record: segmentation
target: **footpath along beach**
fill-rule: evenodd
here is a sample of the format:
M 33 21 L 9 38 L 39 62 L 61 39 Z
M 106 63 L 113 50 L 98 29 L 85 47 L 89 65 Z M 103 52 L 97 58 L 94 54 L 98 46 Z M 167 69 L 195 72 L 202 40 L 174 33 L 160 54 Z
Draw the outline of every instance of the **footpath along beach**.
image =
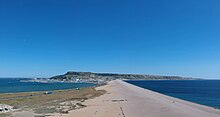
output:
M 110 81 L 106 86 L 97 87 L 97 90 L 105 90 L 108 92 L 101 96 L 85 101 L 83 104 L 87 106 L 87 107 L 81 109 L 75 110 L 70 111 L 69 114 L 55 114 L 54 116 L 58 117 L 62 116 L 63 117 L 74 117 L 72 116 L 81 117 L 220 117 L 220 110 L 210 107 L 197 104 L 182 100 L 161 94 L 145 89 L 135 86 L 120 80 Z

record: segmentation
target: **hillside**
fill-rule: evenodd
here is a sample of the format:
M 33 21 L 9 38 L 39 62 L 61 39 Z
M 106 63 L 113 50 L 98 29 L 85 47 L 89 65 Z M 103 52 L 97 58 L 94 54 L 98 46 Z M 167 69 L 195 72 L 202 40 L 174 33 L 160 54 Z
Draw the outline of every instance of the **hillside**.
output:
M 80 82 L 84 82 L 101 83 L 117 79 L 130 80 L 193 80 L 193 78 L 189 78 L 176 76 L 158 76 L 154 75 L 136 74 L 124 74 L 106 73 L 101 73 L 83 72 L 76 72 L 73 71 L 69 72 L 65 73 L 67 74 L 55 76 L 50 78 L 52 80 L 63 81 Z

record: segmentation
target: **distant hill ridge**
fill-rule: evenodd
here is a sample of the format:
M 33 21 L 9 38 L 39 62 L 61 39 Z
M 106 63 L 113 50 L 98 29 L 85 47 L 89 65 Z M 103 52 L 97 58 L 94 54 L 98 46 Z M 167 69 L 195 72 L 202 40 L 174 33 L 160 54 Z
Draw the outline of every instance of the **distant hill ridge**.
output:
M 130 80 L 195 80 L 195 78 L 184 77 L 176 76 L 160 76 L 154 75 L 136 74 L 126 74 L 108 73 L 102 73 L 84 72 L 80 72 L 70 71 L 63 75 L 60 75 L 52 77 L 50 79 L 62 81 L 80 81 L 91 82 L 100 81 L 100 82 L 104 81 L 108 81 L 117 79 Z

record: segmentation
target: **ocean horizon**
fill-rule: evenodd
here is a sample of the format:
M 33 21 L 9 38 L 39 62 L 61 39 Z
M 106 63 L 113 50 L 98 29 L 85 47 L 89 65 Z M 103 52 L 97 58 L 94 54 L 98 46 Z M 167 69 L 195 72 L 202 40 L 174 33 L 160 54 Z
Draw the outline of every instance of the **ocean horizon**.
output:
M 128 80 L 125 82 L 147 89 L 166 95 L 184 100 L 195 103 L 208 106 L 211 107 L 220 109 L 220 80 L 132 80 Z

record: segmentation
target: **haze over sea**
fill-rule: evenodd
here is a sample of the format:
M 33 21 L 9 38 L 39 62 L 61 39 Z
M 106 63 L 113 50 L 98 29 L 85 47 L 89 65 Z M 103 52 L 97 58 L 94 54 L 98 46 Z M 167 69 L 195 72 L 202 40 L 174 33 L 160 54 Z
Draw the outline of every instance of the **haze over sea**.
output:
M 27 80 L 27 77 L 26 79 L 18 78 L 0 78 L 0 93 L 9 93 L 26 92 L 41 91 L 58 90 L 68 89 L 81 88 L 86 87 L 95 86 L 95 84 L 83 83 L 58 83 L 60 82 L 53 83 L 49 83 L 31 82 L 21 82 L 21 80 Z
M 209 106 L 216 108 L 220 108 L 220 80 L 169 80 L 157 81 L 153 80 L 155 81 L 125 81 L 127 82 L 140 87 L 154 91 L 170 96 L 178 98 L 192 102 L 204 105 Z

